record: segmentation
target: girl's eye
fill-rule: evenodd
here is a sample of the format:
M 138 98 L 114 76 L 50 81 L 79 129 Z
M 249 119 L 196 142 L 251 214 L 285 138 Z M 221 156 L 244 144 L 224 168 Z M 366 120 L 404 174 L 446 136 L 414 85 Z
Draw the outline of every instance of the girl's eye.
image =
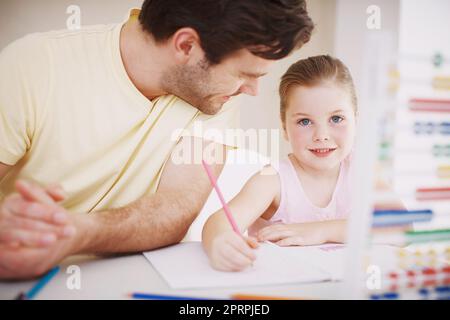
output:
M 340 123 L 343 119 L 343 117 L 339 116 L 332 116 L 331 119 L 332 122 L 335 123 Z
M 297 122 L 297 123 L 303 126 L 306 126 L 310 124 L 312 122 L 308 119 L 302 119 Z

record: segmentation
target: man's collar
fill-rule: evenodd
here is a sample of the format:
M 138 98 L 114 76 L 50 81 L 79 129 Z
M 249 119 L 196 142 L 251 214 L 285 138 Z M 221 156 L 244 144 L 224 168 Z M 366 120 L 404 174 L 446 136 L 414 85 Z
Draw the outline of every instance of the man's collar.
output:
M 125 23 L 128 21 L 137 20 L 140 13 L 140 9 L 138 8 L 132 8 L 128 10 L 128 14 L 126 16 L 124 20 L 124 24 Z

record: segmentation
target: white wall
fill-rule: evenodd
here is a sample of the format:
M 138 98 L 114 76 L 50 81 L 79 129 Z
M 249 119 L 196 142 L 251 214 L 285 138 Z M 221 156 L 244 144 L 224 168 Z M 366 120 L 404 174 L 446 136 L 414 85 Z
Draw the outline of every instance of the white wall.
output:
M 0 49 L 12 41 L 25 35 L 34 32 L 41 32 L 66 28 L 66 21 L 69 16 L 65 10 L 71 5 L 78 5 L 81 10 L 81 25 L 104 24 L 118 22 L 124 20 L 129 8 L 141 6 L 143 0 L 42 0 L 0 0 Z
M 345 63 L 349 68 L 354 80 L 357 92 L 360 91 L 362 78 L 364 49 L 365 41 L 370 34 L 383 32 L 391 34 L 393 43 L 398 43 L 399 13 L 399 0 L 337 0 L 336 7 L 336 21 L 334 39 L 334 54 Z M 370 5 L 377 5 L 380 9 L 381 22 L 380 29 L 370 29 L 366 26 L 369 15 L 366 11 Z

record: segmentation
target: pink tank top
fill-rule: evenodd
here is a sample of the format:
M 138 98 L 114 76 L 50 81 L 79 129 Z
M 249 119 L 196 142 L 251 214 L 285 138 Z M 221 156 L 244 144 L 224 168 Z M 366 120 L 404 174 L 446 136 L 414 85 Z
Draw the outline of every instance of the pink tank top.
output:
M 330 202 L 325 208 L 318 207 L 311 203 L 304 191 L 293 165 L 289 159 L 281 161 L 277 169 L 280 181 L 280 203 L 277 210 L 269 221 L 259 219 L 249 229 L 249 234 L 255 234 L 257 230 L 269 224 L 280 223 L 302 223 L 329 220 L 344 219 L 348 217 L 351 209 L 350 178 L 350 162 L 351 157 L 347 157 L 341 164 L 338 180 Z

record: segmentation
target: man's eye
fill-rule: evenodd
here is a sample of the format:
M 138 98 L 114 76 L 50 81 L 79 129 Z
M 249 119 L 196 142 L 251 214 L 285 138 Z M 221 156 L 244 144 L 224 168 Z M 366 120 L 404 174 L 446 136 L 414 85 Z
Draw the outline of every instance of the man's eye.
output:
M 312 122 L 308 119 L 302 119 L 297 122 L 297 123 L 303 126 L 306 126 L 310 124 Z
M 339 116 L 332 116 L 331 119 L 332 122 L 335 123 L 340 123 L 343 119 L 343 117 Z

